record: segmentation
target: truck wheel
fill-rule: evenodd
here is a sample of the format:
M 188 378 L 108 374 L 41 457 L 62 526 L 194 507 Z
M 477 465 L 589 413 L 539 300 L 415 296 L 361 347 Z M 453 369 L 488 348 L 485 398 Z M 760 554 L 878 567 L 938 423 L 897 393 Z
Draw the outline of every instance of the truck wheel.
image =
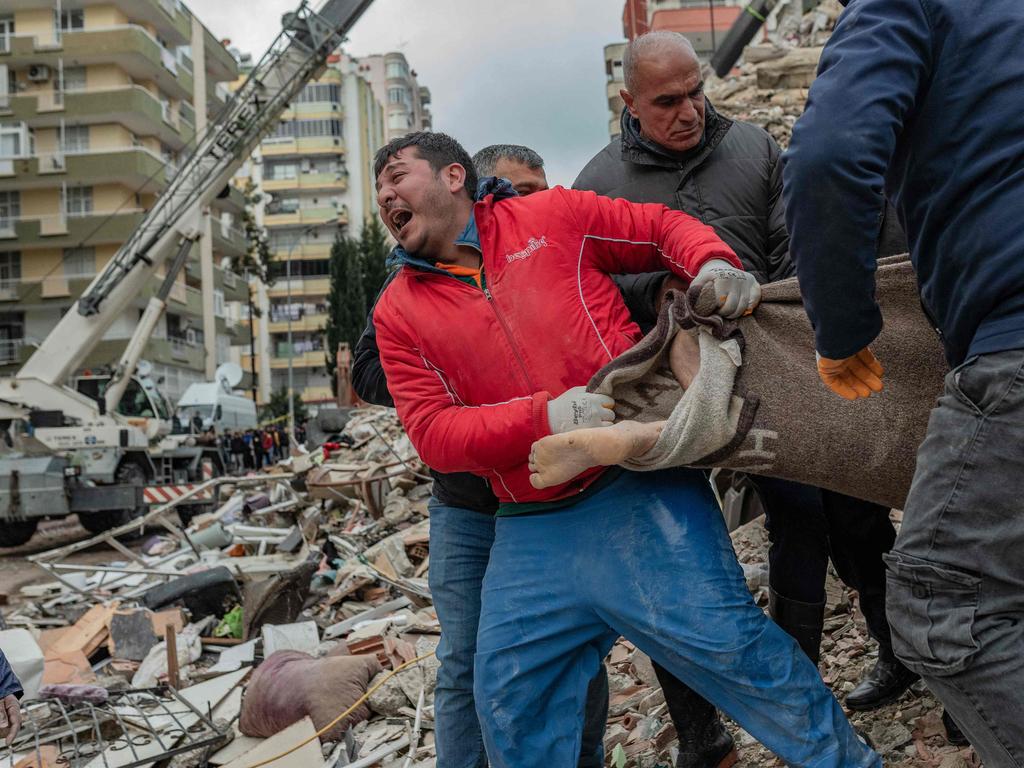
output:
M 32 520 L 30 521 L 11 521 L 0 524 L 0 547 L 7 548 L 20 546 L 26 544 L 32 537 L 36 531 L 38 520 Z
M 114 510 L 95 512 L 85 515 L 80 515 L 80 523 L 90 532 L 96 534 L 124 525 L 145 514 L 147 508 L 143 506 L 134 509 Z M 133 484 L 141 486 L 146 486 L 146 473 L 138 464 L 127 460 L 118 468 L 115 481 L 119 484 Z

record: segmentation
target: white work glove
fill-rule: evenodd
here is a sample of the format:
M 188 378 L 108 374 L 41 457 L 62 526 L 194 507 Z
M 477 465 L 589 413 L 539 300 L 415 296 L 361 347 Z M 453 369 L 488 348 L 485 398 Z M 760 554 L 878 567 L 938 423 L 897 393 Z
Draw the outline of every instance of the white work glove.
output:
M 613 423 L 615 416 L 613 409 L 615 404 L 611 397 L 589 393 L 583 385 L 568 390 L 558 397 L 551 400 L 547 404 L 549 424 L 552 434 L 558 434 L 578 429 L 609 426 Z
M 713 281 L 716 294 L 720 305 L 717 313 L 727 318 L 733 319 L 752 312 L 760 301 L 761 289 L 753 275 L 736 267 L 722 259 L 713 259 L 703 264 L 691 285 L 699 287 Z

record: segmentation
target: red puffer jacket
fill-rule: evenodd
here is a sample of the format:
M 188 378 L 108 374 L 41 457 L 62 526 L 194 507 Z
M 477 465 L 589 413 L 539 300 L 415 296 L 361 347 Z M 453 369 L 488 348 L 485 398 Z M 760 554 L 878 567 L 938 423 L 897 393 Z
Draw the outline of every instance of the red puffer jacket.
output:
M 469 471 L 488 477 L 501 502 L 553 501 L 578 493 L 601 474 L 596 468 L 561 486 L 536 491 L 529 482 L 528 457 L 532 442 L 550 434 L 546 403 L 573 386 L 585 385 L 598 369 L 636 343 L 641 337 L 609 275 L 669 269 L 689 280 L 706 261 L 718 257 L 742 268 L 733 251 L 699 220 L 660 205 L 631 203 L 558 187 L 547 192 L 499 200 L 490 194 L 475 205 L 474 212 L 483 257 L 484 291 L 397 249 L 403 268 L 379 299 L 373 315 L 383 368 L 400 417 L 423 461 L 439 472 Z

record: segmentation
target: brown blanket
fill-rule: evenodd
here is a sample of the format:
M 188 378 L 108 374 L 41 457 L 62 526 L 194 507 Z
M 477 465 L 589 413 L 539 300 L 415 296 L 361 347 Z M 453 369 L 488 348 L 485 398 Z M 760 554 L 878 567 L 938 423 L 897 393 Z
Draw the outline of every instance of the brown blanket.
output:
M 615 397 L 618 420 L 668 421 L 652 451 L 624 465 L 634 470 L 654 470 L 674 466 L 722 467 L 803 482 L 897 508 L 903 506 L 913 475 L 917 448 L 925 434 L 929 412 L 941 390 L 947 367 L 938 337 L 922 311 L 913 268 L 904 255 L 879 261 L 877 295 L 886 326 L 871 347 L 885 368 L 883 392 L 868 399 L 845 401 L 826 388 L 817 375 L 813 332 L 804 311 L 796 278 L 763 286 L 762 302 L 753 315 L 730 322 L 714 314 L 714 292 L 675 294 L 662 310 L 657 327 L 631 350 L 611 362 L 593 377 L 589 389 Z M 699 344 L 700 370 L 685 393 L 668 368 L 668 348 L 679 331 L 693 335 Z

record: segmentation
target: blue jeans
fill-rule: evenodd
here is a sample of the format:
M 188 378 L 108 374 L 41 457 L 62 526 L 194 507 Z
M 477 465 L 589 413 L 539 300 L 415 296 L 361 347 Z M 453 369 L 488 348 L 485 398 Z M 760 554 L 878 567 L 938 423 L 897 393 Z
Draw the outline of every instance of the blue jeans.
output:
M 571 768 L 581 750 L 581 727 L 588 684 L 620 634 L 724 712 L 791 766 L 822 768 L 881 768 L 881 759 L 856 736 L 843 711 L 797 643 L 762 613 L 747 588 L 720 511 L 702 474 L 692 469 L 649 473 L 624 473 L 607 487 L 571 507 L 546 514 L 498 518 L 483 590 L 475 674 L 476 701 L 488 755 L 494 768 Z
M 435 739 L 438 768 L 486 768 L 487 764 L 483 740 L 474 702 L 474 660 L 481 605 L 481 589 L 495 534 L 495 520 L 492 516 L 471 510 L 443 505 L 431 498 L 430 505 L 430 559 L 429 582 L 434 604 L 443 631 L 436 655 L 441 663 L 435 695 Z M 580 768 L 600 768 L 603 764 L 603 737 L 607 712 L 608 695 L 606 674 L 602 668 L 593 677 L 587 697 L 587 720 L 579 764 Z

